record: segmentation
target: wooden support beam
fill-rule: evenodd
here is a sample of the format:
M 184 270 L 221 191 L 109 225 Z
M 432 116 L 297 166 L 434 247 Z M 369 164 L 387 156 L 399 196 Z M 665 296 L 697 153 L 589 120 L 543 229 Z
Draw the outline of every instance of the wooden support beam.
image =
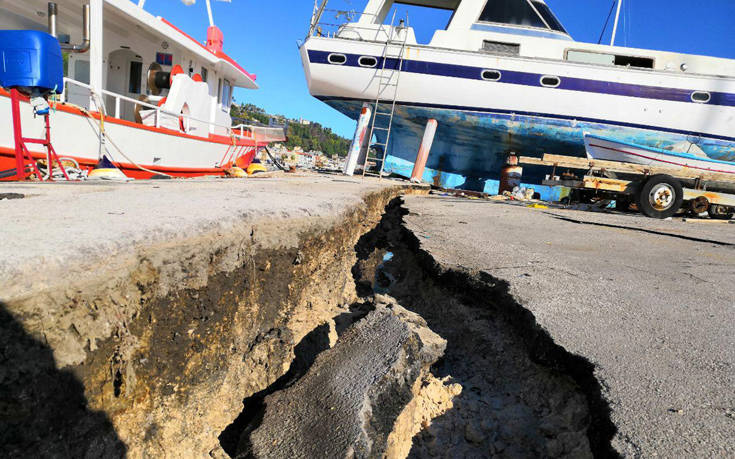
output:
M 542 159 L 523 156 L 518 159 L 521 164 L 538 165 L 553 167 L 553 166 L 578 170 L 603 169 L 610 172 L 636 174 L 648 175 L 661 174 L 666 174 L 685 179 L 698 179 L 717 182 L 735 183 L 735 177 L 731 174 L 727 174 L 708 172 L 681 167 L 651 166 L 613 161 L 595 160 L 585 158 L 560 155 L 546 154 Z

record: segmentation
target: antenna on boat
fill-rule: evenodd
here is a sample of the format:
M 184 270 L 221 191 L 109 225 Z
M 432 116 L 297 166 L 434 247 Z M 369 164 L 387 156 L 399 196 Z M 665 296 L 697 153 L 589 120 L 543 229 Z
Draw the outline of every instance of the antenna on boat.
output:
M 614 46 L 619 20 L 622 3 L 623 0 L 618 0 L 617 10 L 614 25 L 611 41 L 610 46 Z
M 206 0 L 206 3 L 208 15 L 209 19 L 210 27 L 213 27 L 214 25 L 213 17 L 210 0 Z

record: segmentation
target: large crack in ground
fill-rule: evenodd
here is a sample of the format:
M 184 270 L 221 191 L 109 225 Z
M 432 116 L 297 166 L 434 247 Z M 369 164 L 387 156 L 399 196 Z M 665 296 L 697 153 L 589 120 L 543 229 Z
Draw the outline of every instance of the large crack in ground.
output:
M 441 267 L 427 252 L 421 250 L 419 240 L 403 226 L 402 217 L 407 213 L 398 199 L 391 204 L 376 232 L 367 238 L 377 242 L 376 247 L 391 251 L 392 256 L 376 279 L 392 279 L 387 291 L 405 307 L 420 314 L 434 331 L 448 341 L 444 359 L 433 368 L 437 377 L 451 376 L 451 380 L 462 385 L 463 391 L 454 402 L 454 408 L 433 422 L 414 439 L 411 456 L 477 456 L 492 455 L 512 457 L 617 456 L 610 443 L 616 429 L 610 419 L 610 409 L 602 394 L 602 388 L 594 375 L 594 366 L 584 358 L 570 353 L 557 344 L 537 323 L 533 315 L 511 296 L 508 284 L 483 272 L 473 273 Z
M 395 192 L 369 196 L 364 207 L 349 214 L 330 230 L 303 232 L 298 246 L 254 250 L 259 240 L 283 232 L 283 227 L 252 227 L 249 240 L 236 240 L 208 253 L 209 241 L 199 241 L 188 247 L 171 247 L 172 253 L 144 252 L 129 279 L 101 284 L 98 290 L 67 290 L 56 297 L 30 298 L 20 305 L 0 305 L 0 311 L 16 310 L 17 330 L 28 326 L 33 310 L 58 311 L 57 328 L 45 329 L 43 340 L 32 341 L 48 355 L 41 366 L 29 355 L 32 346 L 17 346 L 1 357 L 16 371 L 0 375 L 0 385 L 13 399 L 7 414 L 19 436 L 16 444 L 1 449 L 17 457 L 45 443 L 52 457 L 81 456 L 96 452 L 109 457 L 177 454 L 248 456 L 250 435 L 262 425 L 268 397 L 284 393 L 304 381 L 318 359 L 374 309 L 377 294 L 389 294 L 401 307 L 420 316 L 431 331 L 447 341 L 443 357 L 430 368 L 413 369 L 390 412 L 391 434 L 379 436 L 386 444 L 374 449 L 392 457 L 487 457 L 582 457 L 615 455 L 609 443 L 615 431 L 592 364 L 558 346 L 509 293 L 507 283 L 482 273 L 474 274 L 440 267 L 404 226 L 402 200 L 396 198 L 382 211 Z M 59 373 L 50 355 L 63 356 L 67 350 L 47 344 L 51 332 L 64 336 L 65 326 L 74 338 L 86 342 L 84 361 Z M 156 294 L 167 268 L 181 269 L 186 278 L 207 277 L 204 285 Z M 56 385 L 43 382 L 58 379 L 75 382 L 75 396 L 57 400 Z M 44 424 L 34 421 L 35 412 L 76 412 L 75 418 L 56 418 Z M 102 326 L 115 327 L 109 338 L 99 339 L 89 333 Z M 230 256 L 238 267 L 228 272 L 216 267 Z M 113 312 L 118 319 L 104 325 Z M 27 402 L 32 391 L 37 405 Z M 2 339 L 17 341 L 10 332 Z
M 358 261 L 352 269 L 357 291 L 364 301 L 353 305 L 354 312 L 336 325 L 340 332 L 370 311 L 371 297 L 376 293 L 388 293 L 405 309 L 421 315 L 431 330 L 447 341 L 445 356 L 431 368 L 433 374 L 419 382 L 414 395 L 422 401 L 409 409 L 426 413 L 411 415 L 422 423 L 419 429 L 399 425 L 404 421 L 396 420 L 395 429 L 411 432 L 394 432 L 393 443 L 410 442 L 406 445 L 392 445 L 387 456 L 432 457 L 601 457 L 617 456 L 610 442 L 615 432 L 601 386 L 594 376 L 594 366 L 585 359 L 564 350 L 537 324 L 534 317 L 509 294 L 508 284 L 485 273 L 472 273 L 442 268 L 421 248 L 418 239 L 405 228 L 402 219 L 407 212 L 398 197 L 388 205 L 380 223 L 360 238 L 355 248 Z M 297 348 L 296 357 L 288 373 L 266 389 L 245 400 L 243 413 L 220 437 L 223 449 L 230 454 L 248 458 L 249 435 L 261 426 L 266 397 L 299 383 L 319 353 L 329 349 L 329 341 L 323 338 L 314 340 L 310 333 Z M 455 396 L 448 407 L 431 407 L 432 403 L 446 403 L 447 393 Z M 442 391 L 443 396 L 420 395 L 430 389 Z

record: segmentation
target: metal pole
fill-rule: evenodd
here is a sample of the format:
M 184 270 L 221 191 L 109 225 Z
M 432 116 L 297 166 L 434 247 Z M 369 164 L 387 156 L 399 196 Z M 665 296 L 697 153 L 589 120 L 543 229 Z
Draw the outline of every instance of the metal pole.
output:
M 139 0 L 138 7 L 143 8 L 145 4 L 146 0 Z
M 208 15 L 209 19 L 210 27 L 214 26 L 213 16 L 211 7 L 210 0 L 206 0 L 206 3 Z
M 613 46 L 615 41 L 618 25 L 622 2 L 624 0 L 618 0 L 617 10 L 615 20 L 612 36 L 610 45 Z
M 23 180 L 26 178 L 25 167 L 25 162 L 23 148 L 20 108 L 20 93 L 15 89 L 11 89 L 11 110 L 13 122 L 13 128 L 15 147 L 16 171 L 18 180 Z
M 53 2 L 48 2 L 48 33 L 57 39 L 57 15 L 58 9 L 57 4 Z
M 90 86 L 92 91 L 90 103 L 90 110 L 99 111 L 103 109 L 97 106 L 97 102 L 101 103 L 102 91 L 104 86 L 103 79 L 105 64 L 104 66 L 103 29 L 103 16 L 104 0 L 90 0 L 90 26 L 91 40 L 89 53 L 90 63 Z M 99 100 L 94 97 L 95 94 L 99 96 Z

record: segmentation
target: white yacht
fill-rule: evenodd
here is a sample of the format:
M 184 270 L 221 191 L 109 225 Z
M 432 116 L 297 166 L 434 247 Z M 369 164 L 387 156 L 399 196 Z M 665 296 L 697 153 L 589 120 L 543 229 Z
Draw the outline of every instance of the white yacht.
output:
M 56 0 L 53 4 L 45 0 L 0 1 L 0 30 L 28 30 L 47 31 L 58 38 L 64 55 L 64 88 L 59 88 L 59 101 L 54 104 L 50 119 L 52 144 L 59 156 L 77 161 L 82 169 L 93 167 L 104 154 L 129 177 L 144 178 L 159 174 L 177 176 L 220 175 L 234 163 L 246 168 L 259 149 L 270 142 L 286 139 L 282 129 L 239 125 L 233 126 L 230 110 L 234 88 L 257 89 L 256 77 L 223 51 L 224 35 L 214 23 L 209 0 L 205 0 L 210 15 L 206 42 L 198 41 L 163 17 L 151 15 L 145 8 L 145 0 Z M 0 89 L 0 156 L 0 172 L 15 171 L 15 153 L 10 92 Z M 43 137 L 44 120 L 36 117 L 26 100 L 21 105 L 22 130 L 25 137 Z M 30 152 L 37 159 L 45 158 L 46 154 L 40 145 Z M 170 1 L 170 8 L 187 8 L 179 2 Z M 103 126 L 105 135 L 102 143 L 100 133 Z M 195 0 L 185 0 L 185 4 L 193 4 Z M 3 48 L 15 46 L 4 42 Z
M 326 1 L 316 5 L 309 34 L 300 49 L 310 94 L 356 120 L 366 102 L 372 110 L 374 142 L 385 147 L 384 170 L 409 177 L 427 120 L 438 120 L 438 127 L 423 179 L 444 186 L 496 193 L 500 169 L 508 152 L 532 156 L 547 153 L 585 156 L 584 133 L 648 147 L 686 152 L 693 147 L 715 160 L 735 161 L 735 60 L 576 42 L 543 0 L 368 0 L 362 13 L 330 11 Z M 388 16 L 396 4 L 451 10 L 451 18 L 445 30 L 436 30 L 429 43 L 418 43 L 410 18 Z M 523 179 L 538 180 L 542 171 L 529 169 Z M 335 25 L 334 15 L 348 20 Z

